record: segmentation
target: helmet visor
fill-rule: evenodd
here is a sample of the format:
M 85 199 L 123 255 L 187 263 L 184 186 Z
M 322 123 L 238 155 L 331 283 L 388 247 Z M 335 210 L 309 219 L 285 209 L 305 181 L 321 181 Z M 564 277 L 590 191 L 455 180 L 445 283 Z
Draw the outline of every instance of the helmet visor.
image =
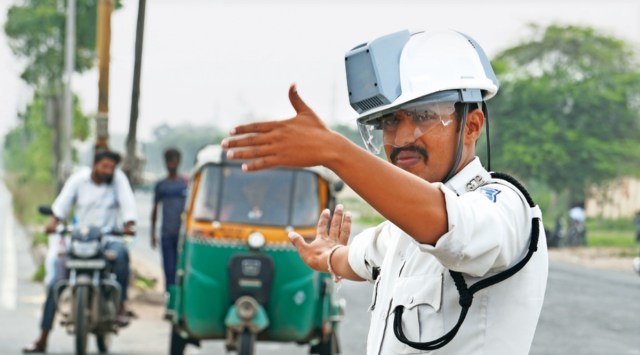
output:
M 439 127 L 448 127 L 453 121 L 452 115 L 455 111 L 455 101 L 435 102 L 419 102 L 412 102 L 396 107 L 392 112 L 385 112 L 358 122 L 359 130 L 367 149 L 371 152 L 377 155 L 381 153 L 385 146 L 400 147 L 412 142 Z

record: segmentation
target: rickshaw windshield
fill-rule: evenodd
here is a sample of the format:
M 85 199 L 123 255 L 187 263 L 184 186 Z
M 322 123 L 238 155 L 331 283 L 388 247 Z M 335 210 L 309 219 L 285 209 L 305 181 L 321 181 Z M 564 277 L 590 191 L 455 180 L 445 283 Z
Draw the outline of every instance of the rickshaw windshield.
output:
M 320 210 L 318 179 L 317 175 L 309 171 L 299 170 L 277 169 L 247 173 L 243 172 L 239 166 L 235 165 L 226 166 L 208 165 L 203 168 L 193 208 L 193 218 L 197 220 L 214 221 L 244 224 L 279 226 L 312 226 L 316 225 Z

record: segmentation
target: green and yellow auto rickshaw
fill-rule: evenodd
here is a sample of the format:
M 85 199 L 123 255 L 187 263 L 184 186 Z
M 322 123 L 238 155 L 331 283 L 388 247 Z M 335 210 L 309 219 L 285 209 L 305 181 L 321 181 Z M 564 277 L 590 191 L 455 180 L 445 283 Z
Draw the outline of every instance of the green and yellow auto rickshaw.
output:
M 308 238 L 314 238 L 318 218 L 324 208 L 334 208 L 335 194 L 343 184 L 325 169 L 289 169 L 281 168 L 249 173 L 242 172 L 240 163 L 226 160 L 223 150 L 215 144 L 204 148 L 199 152 L 190 185 L 181 238 L 176 284 L 170 291 L 168 309 L 173 326 L 170 354 L 183 354 L 186 344 L 208 339 L 223 339 L 227 350 L 243 355 L 254 354 L 256 341 L 291 342 L 310 345 L 310 354 L 329 355 L 339 353 L 337 326 L 343 315 L 343 308 L 334 295 L 333 284 L 328 274 L 316 272 L 304 264 L 289 240 L 288 233 L 293 230 Z

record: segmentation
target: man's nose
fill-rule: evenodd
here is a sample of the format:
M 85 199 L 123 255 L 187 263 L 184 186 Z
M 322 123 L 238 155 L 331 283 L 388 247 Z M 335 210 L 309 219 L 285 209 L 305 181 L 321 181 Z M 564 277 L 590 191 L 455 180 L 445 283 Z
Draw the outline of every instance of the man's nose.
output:
M 399 147 L 404 146 L 408 144 L 414 143 L 416 139 L 416 130 L 418 129 L 413 123 L 410 117 L 407 117 L 406 115 L 399 120 L 397 129 L 395 134 L 394 145 Z

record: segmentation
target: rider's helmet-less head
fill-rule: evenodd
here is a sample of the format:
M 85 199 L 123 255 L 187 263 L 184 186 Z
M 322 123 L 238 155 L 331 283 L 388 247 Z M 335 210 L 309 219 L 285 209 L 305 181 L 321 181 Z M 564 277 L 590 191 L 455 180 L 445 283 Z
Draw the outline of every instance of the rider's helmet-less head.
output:
M 396 125 L 395 113 L 402 110 L 410 116 L 415 126 L 414 138 L 418 138 L 438 125 L 448 125 L 456 103 L 473 104 L 482 104 L 497 93 L 499 85 L 488 59 L 481 47 L 472 38 L 455 31 L 444 30 L 412 33 L 405 31 L 390 34 L 356 47 L 347 53 L 345 58 L 350 104 L 359 113 L 358 126 L 367 149 L 378 155 L 384 145 L 396 145 L 387 133 L 392 132 Z M 461 153 L 461 144 L 457 148 L 457 158 L 450 175 L 456 167 Z M 467 104 L 462 119 L 466 123 Z

